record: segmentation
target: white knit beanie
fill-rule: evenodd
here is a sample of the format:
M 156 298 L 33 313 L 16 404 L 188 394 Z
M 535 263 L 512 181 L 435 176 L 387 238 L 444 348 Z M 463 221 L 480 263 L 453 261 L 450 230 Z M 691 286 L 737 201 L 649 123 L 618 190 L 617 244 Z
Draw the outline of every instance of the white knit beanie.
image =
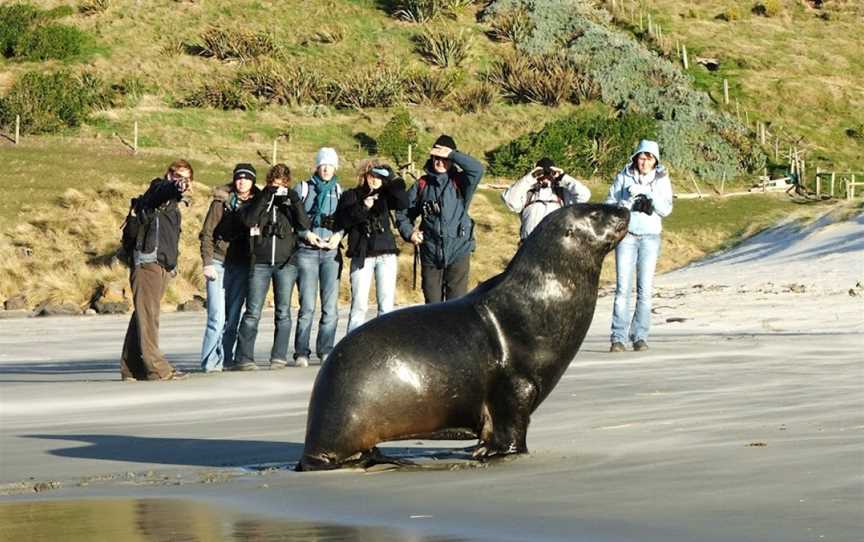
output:
M 336 168 L 338 168 L 339 162 L 337 153 L 334 148 L 326 147 L 322 147 L 317 153 L 315 159 L 315 167 L 316 171 L 321 165 L 331 165 Z

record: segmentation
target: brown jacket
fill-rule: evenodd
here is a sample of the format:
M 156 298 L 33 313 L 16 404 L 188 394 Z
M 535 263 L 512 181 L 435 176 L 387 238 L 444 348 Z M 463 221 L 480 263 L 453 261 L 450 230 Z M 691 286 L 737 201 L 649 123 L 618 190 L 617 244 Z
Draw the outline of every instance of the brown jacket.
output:
M 204 266 L 211 265 L 214 260 L 236 264 L 249 264 L 249 233 L 241 218 L 241 212 L 252 199 L 251 197 L 244 202 L 237 200 L 234 196 L 234 188 L 232 183 L 222 186 L 216 187 L 213 192 L 213 198 L 199 235 L 202 261 Z M 253 196 L 260 190 L 253 185 Z

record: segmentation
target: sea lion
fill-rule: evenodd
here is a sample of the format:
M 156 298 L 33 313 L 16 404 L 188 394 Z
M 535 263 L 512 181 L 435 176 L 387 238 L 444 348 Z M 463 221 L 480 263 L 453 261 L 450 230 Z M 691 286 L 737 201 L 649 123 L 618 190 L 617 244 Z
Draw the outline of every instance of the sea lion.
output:
M 526 438 L 530 415 L 550 393 L 578 351 L 592 321 L 603 259 L 625 235 L 629 218 L 628 210 L 608 205 L 582 204 L 561 208 L 544 219 L 520 247 L 504 272 L 481 284 L 461 298 L 437 304 L 414 306 L 383 315 L 354 330 L 338 343 L 318 373 L 310 400 L 304 451 L 296 470 L 324 470 L 394 461 L 382 457 L 376 446 L 380 442 L 411 439 L 480 439 L 473 454 L 478 460 L 527 452 Z

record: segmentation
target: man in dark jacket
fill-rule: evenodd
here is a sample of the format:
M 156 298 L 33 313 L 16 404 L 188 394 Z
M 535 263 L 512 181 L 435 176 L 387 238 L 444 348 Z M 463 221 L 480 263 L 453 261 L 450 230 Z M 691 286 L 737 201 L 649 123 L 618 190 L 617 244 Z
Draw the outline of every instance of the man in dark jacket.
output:
M 239 328 L 235 370 L 247 371 L 257 369 L 254 359 L 254 352 L 260 318 L 271 280 L 274 286 L 275 314 L 275 334 L 270 356 L 270 369 L 280 369 L 287 366 L 287 353 L 291 330 L 291 301 L 292 293 L 299 271 L 292 258 L 297 248 L 297 232 L 309 230 L 311 224 L 298 194 L 290 188 L 291 172 L 286 164 L 277 164 L 268 171 L 267 187 L 255 197 L 244 214 L 244 221 L 250 232 L 252 260 L 245 311 Z
M 141 225 L 131 260 L 131 282 L 134 310 L 126 333 L 121 360 L 121 376 L 123 380 L 171 380 L 187 376 L 171 366 L 159 348 L 159 324 L 160 304 L 170 277 L 176 268 L 179 250 L 179 237 L 181 229 L 181 215 L 178 203 L 191 184 L 193 173 L 191 165 L 186 160 L 177 160 L 170 165 L 164 177 L 152 180 L 149 188 L 137 201 L 135 211 Z
M 469 206 L 484 171 L 482 164 L 474 158 L 457 150 L 455 141 L 449 136 L 443 135 L 437 139 L 430 152 L 430 157 L 425 166 L 425 173 L 409 191 L 409 207 L 396 215 L 397 226 L 403 239 L 419 247 L 422 276 L 422 287 L 426 303 L 434 303 L 456 298 L 467 293 L 470 265 L 470 255 L 475 247 L 473 221 L 468 214 Z M 415 227 L 415 219 L 421 217 L 419 228 Z

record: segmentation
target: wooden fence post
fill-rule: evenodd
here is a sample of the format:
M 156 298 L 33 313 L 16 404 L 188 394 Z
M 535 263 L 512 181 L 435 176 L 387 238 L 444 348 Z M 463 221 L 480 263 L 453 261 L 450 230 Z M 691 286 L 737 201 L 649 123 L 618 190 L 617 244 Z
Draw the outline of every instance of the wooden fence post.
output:
M 137 119 L 134 123 L 133 134 L 133 154 L 137 155 L 138 147 L 138 139 L 139 129 L 138 122 Z
M 820 196 L 821 192 L 821 175 L 820 168 L 818 167 L 816 168 L 815 185 L 815 191 L 817 198 Z
M 14 142 L 17 146 L 19 144 L 20 138 L 20 115 L 16 115 L 15 131 L 15 135 Z
M 834 197 L 835 189 L 835 184 L 836 172 L 831 171 L 830 186 L 830 191 L 831 197 Z
M 724 104 L 727 105 L 729 104 L 729 89 L 728 80 L 724 78 L 723 82 Z
M 689 69 L 688 55 L 687 52 L 686 45 L 682 44 L 682 53 L 683 67 L 685 71 Z
M 273 142 L 272 157 L 271 166 L 276 164 L 277 163 L 278 143 L 278 136 Z

